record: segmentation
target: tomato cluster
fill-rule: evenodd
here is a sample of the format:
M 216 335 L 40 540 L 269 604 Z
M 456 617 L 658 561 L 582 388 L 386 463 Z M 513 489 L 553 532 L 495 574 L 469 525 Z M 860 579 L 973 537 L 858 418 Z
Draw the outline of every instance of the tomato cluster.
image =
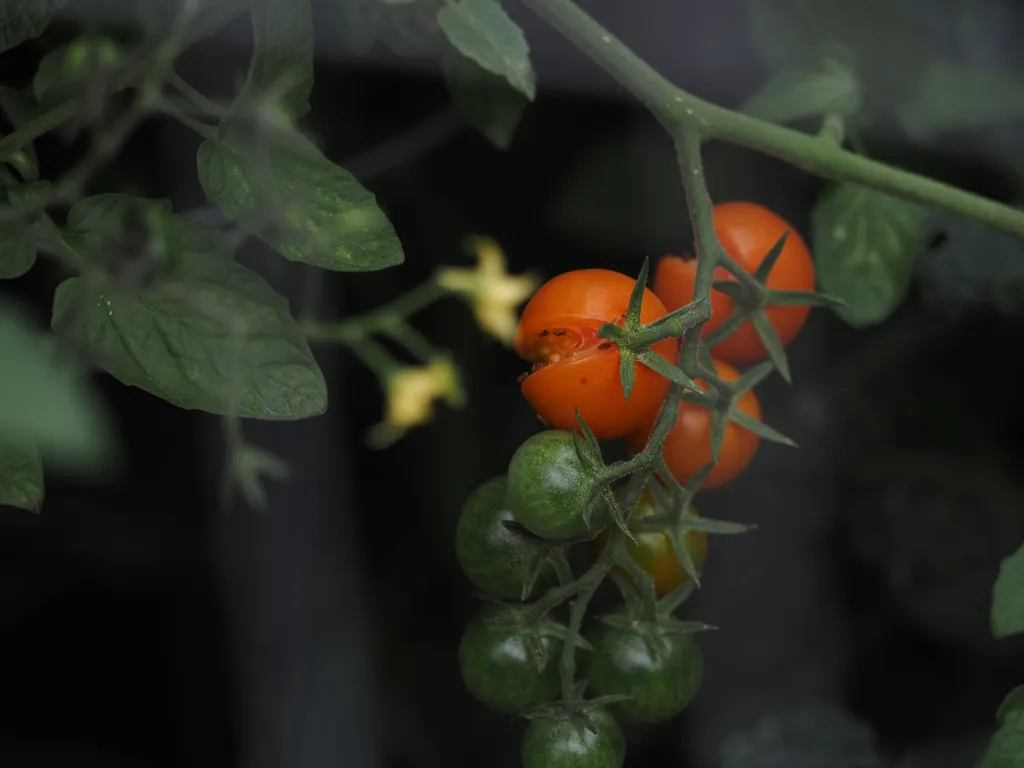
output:
M 705 375 L 714 381 L 695 381 L 708 396 L 677 398 L 678 410 L 661 448 L 662 467 L 637 491 L 625 479 L 613 490 L 598 441 L 622 439 L 631 455 L 645 451 L 670 388 L 669 374 L 682 350 L 679 337 L 615 335 L 665 327 L 672 320 L 650 325 L 692 301 L 696 274 L 696 260 L 669 256 L 658 262 L 653 291 L 622 274 L 599 268 L 561 274 L 544 284 L 524 308 L 514 339 L 515 350 L 531 367 L 521 380 L 522 392 L 546 428 L 525 440 L 512 456 L 505 474 L 482 483 L 465 502 L 456 530 L 456 556 L 469 581 L 491 600 L 467 626 L 458 649 L 462 677 L 470 694 L 498 713 L 530 716 L 521 751 L 525 768 L 615 768 L 623 763 L 626 743 L 618 722 L 661 723 L 682 713 L 697 695 L 703 678 L 703 657 L 690 625 L 670 616 L 703 570 L 708 553 L 707 531 L 727 532 L 715 521 L 704 521 L 686 498 L 676 503 L 685 484 L 698 481 L 700 491 L 721 487 L 741 474 L 756 456 L 761 409 L 756 393 L 737 368 L 765 360 L 769 355 L 750 321 L 715 342 Z M 777 214 L 750 203 L 725 203 L 714 208 L 715 228 L 727 255 L 770 290 L 813 291 L 815 278 L 806 245 Z M 556 619 L 566 599 L 595 588 L 601 578 L 613 579 L 623 592 L 623 610 L 571 629 Z M 808 308 L 765 304 L 751 311 L 764 311 L 783 345 L 792 342 L 807 319 Z M 705 335 L 720 327 L 735 309 L 729 294 L 714 290 Z M 588 572 L 574 579 L 569 551 L 587 542 Z M 788 236 L 767 276 L 757 268 L 786 232 Z M 715 418 L 726 418 L 717 460 L 711 456 Z M 584 690 L 562 667 L 563 656 L 583 670 Z M 627 369 L 632 386 L 627 396 L 622 384 Z M 636 499 L 627 514 L 620 511 L 627 499 Z M 714 279 L 735 279 L 720 268 Z M 669 607 L 653 611 L 654 602 Z

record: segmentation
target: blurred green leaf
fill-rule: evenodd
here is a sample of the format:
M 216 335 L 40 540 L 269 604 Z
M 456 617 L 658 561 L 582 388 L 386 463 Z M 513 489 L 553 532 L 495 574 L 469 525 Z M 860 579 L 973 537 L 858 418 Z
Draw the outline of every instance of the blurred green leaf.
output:
M 917 90 L 934 52 L 909 13 L 913 8 L 891 0 L 759 0 L 748 0 L 749 19 L 756 44 L 776 70 L 814 71 L 827 57 L 840 60 L 855 73 L 861 87 L 861 118 L 891 115 L 893 110 Z
M 28 224 L 21 221 L 14 221 L 0 226 L 0 279 L 11 279 L 19 277 L 31 269 L 37 258 L 37 250 Z M 9 204 L 15 207 L 22 205 L 30 194 L 20 187 L 11 187 L 6 190 Z M 26 186 L 35 188 L 38 182 Z
M 32 325 L 21 311 L 8 303 L 0 303 L 0 393 L 0 434 L 6 442 L 35 444 L 48 459 L 68 469 L 88 471 L 104 468 L 113 457 L 114 444 L 109 429 L 109 416 L 104 406 L 88 384 L 60 358 L 53 336 Z
M 5 85 L 0 85 L 0 107 L 6 122 L 2 130 L 15 130 L 36 116 L 39 110 L 30 88 L 23 92 Z M 36 151 L 32 143 L 10 152 L 3 160 L 12 164 L 26 182 L 38 180 L 39 171 Z
M 32 90 L 39 104 L 47 104 L 68 97 L 114 69 L 120 63 L 123 54 L 120 44 L 111 38 L 84 37 L 49 52 L 41 59 L 32 81 Z
M 37 255 L 36 250 L 32 243 L 23 232 L 4 227 L 0 229 L 0 279 L 11 279 L 19 277 L 29 271 L 36 261 Z
M 902 129 L 914 140 L 923 142 L 936 136 L 959 131 L 984 128 L 998 122 L 1024 120 L 1024 81 L 998 71 L 933 61 L 928 67 L 919 87 L 903 102 L 896 107 L 895 116 Z
M 926 211 L 921 207 L 854 184 L 838 184 L 830 187 L 818 200 L 812 211 L 812 245 L 820 286 L 825 292 L 843 300 L 846 305 L 833 307 L 833 311 L 852 327 L 863 327 L 881 322 L 896 309 L 905 296 L 912 274 L 916 246 L 922 232 Z
M 436 21 L 437 14 L 444 0 L 411 0 L 407 2 L 390 2 L 386 0 L 347 0 L 338 8 L 344 15 L 339 25 L 343 43 L 348 51 L 354 55 L 361 56 L 368 54 L 378 40 L 394 53 L 400 56 L 414 58 L 434 56 L 440 49 L 444 40 Z
M 443 6 L 437 16 L 438 23 L 449 41 L 458 51 L 478 64 L 484 69 L 507 80 L 509 84 L 531 101 L 535 98 L 535 76 L 529 57 L 529 47 L 521 29 L 507 15 L 497 0 L 456 0 Z
M 132 204 L 144 210 L 170 215 L 172 208 L 171 201 L 167 199 L 142 198 L 119 193 L 104 193 L 77 200 L 68 213 L 66 224 L 67 229 L 77 232 L 86 233 L 108 230 L 120 227 L 125 212 Z
M 313 59 L 314 33 L 311 0 L 249 0 L 254 38 L 254 51 L 247 77 L 236 105 L 248 106 L 260 99 L 269 98 L 282 107 L 292 120 L 308 113 L 314 75 Z
M 1024 544 L 1013 553 L 1003 560 L 1000 566 L 999 574 L 993 588 L 991 615 L 992 632 L 995 637 L 1001 638 L 1024 632 Z
M 55 12 L 66 5 L 67 0 L 0 0 L 0 52 L 8 50 L 28 40 L 38 37 L 48 25 Z
M 44 481 L 42 464 L 38 450 L 32 442 L 17 442 L 0 438 L 0 506 L 10 506 L 38 513 L 41 508 L 44 496 Z
M 848 117 L 857 113 L 861 104 L 859 84 L 855 72 L 847 65 L 835 58 L 828 58 L 812 69 L 787 69 L 776 72 L 760 90 L 741 108 L 744 113 L 764 120 L 785 124 L 808 118 L 830 115 Z
M 500 149 L 507 149 L 511 144 L 515 130 L 529 101 L 524 95 L 511 86 L 505 78 L 492 74 L 454 49 L 447 47 L 442 54 L 442 69 L 454 104 L 467 123 L 482 134 Z
M 298 133 L 268 137 L 265 149 L 242 138 L 240 132 L 222 131 L 220 138 L 203 141 L 197 153 L 200 181 L 208 200 L 219 207 L 223 214 L 258 236 L 288 259 L 335 271 L 373 271 L 395 266 L 405 261 L 401 243 L 373 194 L 360 185 L 353 175 L 324 157 L 314 145 Z
M 998 716 L 999 728 L 993 736 L 980 763 L 978 768 L 1021 768 L 1024 764 L 1024 686 L 1016 688 L 1007 695 L 999 709 Z
M 299 327 L 289 312 L 288 302 L 256 274 L 223 255 L 195 248 L 202 225 L 165 214 L 170 240 L 163 246 L 168 252 L 158 279 L 130 291 L 113 277 L 97 278 L 72 277 L 59 285 L 54 298 L 53 325 L 102 368 L 124 384 L 138 387 L 181 408 L 267 420 L 296 420 L 321 414 L 327 409 L 327 385 Z M 175 232 L 180 221 L 182 232 Z

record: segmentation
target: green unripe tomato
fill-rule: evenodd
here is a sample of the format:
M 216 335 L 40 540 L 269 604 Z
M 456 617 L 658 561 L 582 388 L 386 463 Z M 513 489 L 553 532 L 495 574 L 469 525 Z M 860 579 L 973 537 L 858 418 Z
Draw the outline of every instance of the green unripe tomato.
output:
M 596 481 L 593 472 L 583 465 L 578 458 L 571 431 L 549 430 L 533 435 L 522 443 L 513 455 L 508 468 L 508 501 L 515 519 L 529 531 L 542 538 L 553 541 L 589 537 L 606 523 L 607 509 L 599 496 L 595 498 L 588 522 L 584 513 L 586 501 Z
M 525 537 L 506 528 L 503 523 L 514 519 L 506 499 L 507 481 L 505 476 L 498 476 L 484 482 L 471 493 L 464 503 L 456 528 L 456 556 L 463 571 L 477 589 L 499 598 L 523 600 L 523 586 L 529 574 L 531 560 L 539 548 Z M 546 565 L 532 592 L 538 594 L 553 583 L 551 568 Z
M 699 690 L 703 676 L 703 655 L 693 635 L 661 630 L 657 628 L 645 629 L 602 623 L 588 637 L 595 650 L 589 654 L 586 675 L 594 695 L 630 695 L 632 699 L 613 704 L 610 709 L 625 720 L 652 724 L 666 721 L 678 715 L 693 701 Z
M 459 649 L 460 668 L 464 684 L 474 697 L 498 713 L 514 715 L 532 707 L 558 699 L 560 692 L 558 665 L 562 644 L 555 636 L 523 625 L 520 612 L 513 606 L 495 604 L 484 607 L 464 630 Z M 540 644 L 544 654 L 545 662 L 539 669 L 530 646 Z M 493 619 L 508 621 L 509 625 L 496 625 L 488 622 Z
M 578 721 L 570 718 L 533 720 L 527 728 L 522 745 L 522 768 L 621 768 L 624 762 L 626 747 L 624 735 L 615 718 L 604 709 L 593 709 L 586 712 L 596 727 L 594 734 Z

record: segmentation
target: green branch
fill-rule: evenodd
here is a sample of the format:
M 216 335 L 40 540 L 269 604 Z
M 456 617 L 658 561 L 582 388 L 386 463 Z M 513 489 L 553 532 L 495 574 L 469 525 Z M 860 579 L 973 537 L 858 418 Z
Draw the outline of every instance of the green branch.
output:
M 1024 238 L 1024 211 L 994 201 L 933 179 L 893 167 L 846 150 L 826 136 L 810 135 L 744 115 L 700 99 L 669 82 L 571 0 L 525 0 L 527 5 L 586 53 L 647 106 L 678 141 L 682 125 L 695 128 L 702 139 L 717 139 L 747 147 L 778 158 L 819 176 L 838 181 L 847 181 L 929 207 L 950 212 Z

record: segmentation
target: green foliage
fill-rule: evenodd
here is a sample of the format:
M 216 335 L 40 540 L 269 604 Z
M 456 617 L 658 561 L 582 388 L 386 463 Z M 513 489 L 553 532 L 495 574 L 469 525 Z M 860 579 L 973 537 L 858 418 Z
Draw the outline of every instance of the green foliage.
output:
M 55 13 L 66 5 L 67 0 L 0 0 L 0 52 L 8 50 L 40 35 L 47 26 Z
M 513 87 L 506 78 L 492 73 L 452 48 L 448 47 L 442 52 L 442 70 L 454 104 L 468 125 L 477 130 L 500 149 L 507 149 L 511 144 L 514 132 L 529 101 L 528 97 Z
M 308 100 L 313 87 L 313 24 L 311 0 L 250 0 L 250 10 L 255 42 L 254 53 L 242 92 L 236 103 L 236 109 L 249 106 L 264 98 L 277 105 L 291 118 L 295 119 L 305 114 L 309 108 Z
M 6 119 L 7 124 L 12 128 L 16 129 L 32 118 L 37 111 L 37 107 L 29 91 L 22 92 L 8 86 L 0 85 L 0 111 Z M 38 162 L 34 148 L 30 145 L 8 155 L 2 159 L 14 166 L 25 181 L 36 181 L 39 176 Z
M 346 48 L 354 55 L 362 56 L 369 53 L 377 41 L 397 55 L 411 58 L 432 56 L 439 53 L 443 40 L 436 22 L 437 13 L 443 4 L 443 0 L 417 0 L 394 2 L 390 0 L 348 0 L 340 4 L 343 17 L 339 31 Z
M 997 715 L 999 725 L 998 729 L 992 738 L 978 768 L 1019 768 L 1024 765 L 1024 686 L 1019 686 L 1011 691 L 1002 702 Z
M 908 2 L 881 0 L 865 0 L 856 3 L 840 0 L 748 0 L 751 28 L 758 46 L 781 78 L 795 80 L 822 72 L 830 59 L 842 61 L 852 81 L 861 83 L 861 98 L 855 112 L 844 113 L 862 123 L 881 120 L 894 121 L 911 139 L 922 140 L 999 121 L 1022 119 L 1024 83 L 997 71 L 962 66 L 940 59 L 910 14 L 915 10 Z M 768 86 L 776 91 L 780 113 L 787 104 L 799 104 L 803 112 L 811 109 L 814 102 L 823 99 L 822 93 L 800 94 L 795 87 L 785 96 L 778 94 L 783 85 Z M 842 89 L 838 76 L 832 83 L 832 88 Z M 842 107 L 851 107 L 850 101 L 843 101 Z M 767 106 L 762 106 L 766 115 L 771 113 Z
M 96 80 L 120 64 L 123 56 L 121 45 L 109 38 L 84 37 L 50 52 L 41 59 L 32 82 L 32 90 L 38 102 L 43 105 L 52 104 L 94 84 Z
M 0 358 L 3 374 L 0 378 L 0 437 L 16 447 L 5 452 L 17 450 L 20 458 L 17 466 L 24 467 L 24 456 L 37 446 L 44 456 L 60 466 L 75 470 L 89 471 L 102 469 L 116 457 L 105 408 L 92 389 L 70 365 L 50 336 L 33 326 L 21 310 L 7 303 L 0 303 Z M 12 479 L 5 471 L 16 465 L 15 458 L 3 462 L 4 469 L 0 470 L 0 485 L 24 485 L 24 480 Z
M 844 301 L 845 305 L 833 307 L 833 311 L 851 326 L 860 327 L 880 323 L 895 310 L 905 295 L 910 282 L 918 240 L 921 234 L 926 211 L 918 206 L 854 184 L 836 184 L 820 197 L 812 212 L 812 245 L 820 286 L 823 291 Z
M 38 450 L 33 443 L 12 441 L 5 438 L 0 440 L 0 506 L 10 506 L 38 513 L 41 508 L 44 496 L 44 484 L 43 467 Z
M 991 623 L 993 635 L 999 639 L 1024 632 L 1024 544 L 1011 555 L 1002 561 L 998 577 L 994 585 L 991 612 Z
M 35 263 L 37 256 L 37 252 L 26 225 L 18 220 L 7 224 L 0 225 L 0 279 L 10 279 L 19 277 L 29 271 Z M 17 193 L 12 194 L 13 189 L 8 189 L 8 201 L 12 206 L 21 201 Z
M 896 106 L 895 114 L 897 122 L 911 139 L 922 142 L 947 133 L 988 127 L 999 122 L 1024 120 L 1024 81 L 997 71 L 942 62 L 934 62 L 927 70 L 914 92 L 905 100 Z
M 529 48 L 521 30 L 506 14 L 497 0 L 458 0 L 444 6 L 438 14 L 437 21 L 450 43 L 461 53 L 492 74 L 502 77 L 514 88 L 531 101 L 535 98 L 536 89 L 535 76 L 529 57 Z
M 857 113 L 861 106 L 860 86 L 855 74 L 847 64 L 836 58 L 825 58 L 814 69 L 784 69 L 775 73 L 762 88 L 742 108 L 745 113 L 764 120 L 780 123 L 790 123 L 809 118 L 830 115 L 848 117 Z
M 181 220 L 157 204 L 146 205 L 145 219 L 150 228 L 146 251 L 156 256 L 158 275 L 145 284 L 131 287 L 113 275 L 68 278 L 58 287 L 54 297 L 53 326 L 123 384 L 139 387 L 182 408 L 271 420 L 294 420 L 322 414 L 327 408 L 327 386 L 299 326 L 289 313 L 287 302 L 258 275 L 233 261 L 229 255 L 199 248 L 202 232 L 209 231 L 209 245 L 221 245 L 224 237 L 217 230 Z M 86 248 L 106 247 L 102 219 L 128 213 L 104 199 L 101 204 L 79 204 L 68 217 L 72 228 L 86 221 L 100 227 L 92 232 L 73 232 Z
M 392 226 L 378 206 L 374 195 L 360 185 L 353 175 L 325 158 L 309 140 L 293 131 L 269 133 L 262 144 L 239 126 L 228 125 L 215 138 L 204 140 L 197 153 L 200 181 L 208 200 L 218 206 L 224 214 L 269 244 L 287 259 L 336 271 L 367 271 L 387 268 L 403 263 L 405 253 Z

